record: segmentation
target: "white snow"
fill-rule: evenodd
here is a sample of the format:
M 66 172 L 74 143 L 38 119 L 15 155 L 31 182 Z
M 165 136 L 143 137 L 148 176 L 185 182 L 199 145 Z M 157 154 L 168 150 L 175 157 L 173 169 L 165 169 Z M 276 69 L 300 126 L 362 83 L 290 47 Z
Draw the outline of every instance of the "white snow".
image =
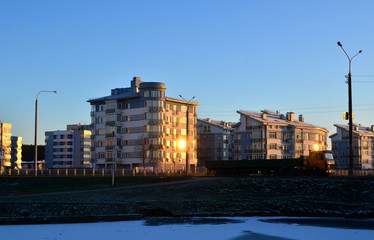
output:
M 303 226 L 296 224 L 291 224 L 269 223 L 258 221 L 260 219 L 270 219 L 264 217 L 251 217 L 247 218 L 229 218 L 243 221 L 242 223 L 210 224 L 201 224 L 197 225 L 189 224 L 174 224 L 155 226 L 147 226 L 143 220 L 139 221 L 106 222 L 92 223 L 66 224 L 26 225 L 4 225 L 0 226 L 0 240 L 14 240 L 24 239 L 31 240 L 65 240 L 84 239 L 91 240 L 122 239 L 129 239 L 133 240 L 142 239 L 165 239 L 192 240 L 204 239 L 225 240 L 246 239 L 250 240 L 259 239 L 273 240 L 281 238 L 300 240 L 319 240 L 326 239 L 330 240 L 359 239 L 373 239 L 374 234 L 374 230 L 364 230 Z M 267 235 L 268 236 L 259 237 L 258 233 Z M 276 219 L 276 217 L 272 217 L 271 219 Z

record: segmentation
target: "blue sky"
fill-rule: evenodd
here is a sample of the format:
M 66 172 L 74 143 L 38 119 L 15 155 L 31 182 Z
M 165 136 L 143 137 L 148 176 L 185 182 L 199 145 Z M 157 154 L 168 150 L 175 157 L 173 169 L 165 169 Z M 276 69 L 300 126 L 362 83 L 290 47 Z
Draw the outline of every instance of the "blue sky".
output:
M 0 72 L 1 86 L 0 121 L 13 124 L 12 133 L 24 137 L 24 144 L 33 144 L 34 124 L 34 105 L 37 92 L 41 90 L 58 90 L 58 95 L 44 93 L 39 96 L 39 143 L 43 143 L 45 131 L 65 129 L 67 124 L 80 123 L 90 123 L 90 105 L 86 101 L 91 98 L 109 95 L 112 88 L 129 86 L 132 77 L 137 76 L 146 81 L 165 81 L 168 97 L 177 97 L 181 94 L 186 98 L 195 97 L 200 104 L 198 117 L 229 121 L 238 121 L 239 117 L 235 110 L 258 111 L 262 109 L 289 111 L 304 115 L 306 122 L 327 128 L 331 134 L 335 132 L 334 123 L 348 123 L 342 119 L 342 112 L 347 111 L 347 86 L 344 75 L 348 73 L 348 60 L 336 43 L 340 41 L 351 56 L 361 49 L 363 53 L 354 59 L 352 67 L 354 122 L 367 126 L 374 124 L 374 100 L 372 94 L 374 87 L 374 28 L 374 1 L 269 1 L 209 1 L 183 1 L 93 1 L 35 1 L 2 0 L 0 4 Z

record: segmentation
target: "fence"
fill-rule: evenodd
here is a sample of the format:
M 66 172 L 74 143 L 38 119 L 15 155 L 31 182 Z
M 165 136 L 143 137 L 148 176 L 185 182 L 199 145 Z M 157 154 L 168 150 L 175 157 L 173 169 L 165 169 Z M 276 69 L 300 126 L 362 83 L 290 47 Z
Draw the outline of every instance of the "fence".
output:
M 100 170 L 94 169 L 48 169 L 38 170 L 38 176 L 61 176 L 61 177 L 65 176 L 72 177 L 76 176 L 83 177 L 81 176 L 93 177 L 95 176 L 100 177 L 109 176 L 113 173 L 110 168 L 108 169 L 98 169 Z M 146 175 L 153 176 L 163 175 L 172 176 L 181 176 L 185 174 L 185 172 L 181 170 L 177 171 L 171 171 L 173 170 L 165 171 L 158 171 L 151 169 L 146 169 L 145 171 L 141 168 L 135 168 L 131 170 L 129 169 L 119 169 L 115 170 L 115 176 L 142 176 Z M 20 170 L 10 169 L 6 169 L 1 171 L 0 172 L 0 176 L 34 176 L 35 170 L 31 169 L 24 169 Z M 199 176 L 207 174 L 204 171 L 199 173 L 192 173 L 189 175 L 195 176 Z
M 354 176 L 374 176 L 374 170 L 364 169 L 360 170 L 354 170 Z M 340 176 L 348 176 L 348 174 L 349 170 L 347 169 L 337 169 L 333 175 Z

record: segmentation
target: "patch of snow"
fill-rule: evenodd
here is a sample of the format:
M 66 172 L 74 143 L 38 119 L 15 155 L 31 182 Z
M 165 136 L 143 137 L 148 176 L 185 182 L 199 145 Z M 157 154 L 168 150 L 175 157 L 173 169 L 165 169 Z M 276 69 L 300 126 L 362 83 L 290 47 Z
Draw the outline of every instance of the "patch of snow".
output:
M 265 235 L 274 237 L 299 240 L 313 240 L 317 239 L 321 240 L 326 239 L 330 240 L 359 239 L 371 239 L 374 234 L 374 230 L 368 230 L 346 229 L 323 227 L 305 226 L 297 224 L 271 223 L 263 222 L 258 220 L 265 219 L 276 219 L 279 217 L 262 217 L 236 218 L 224 218 L 234 220 L 225 224 L 196 224 L 184 223 L 186 224 L 169 223 L 153 226 L 145 225 L 146 221 L 131 221 L 66 224 L 28 225 L 4 225 L 0 226 L 0 239 L 15 240 L 21 239 L 34 240 L 63 240 L 86 239 L 92 240 L 115 239 L 129 239 L 133 240 L 152 239 L 160 239 L 164 240 L 171 239 L 185 240 L 200 239 L 228 240 L 245 238 L 248 239 L 256 239 L 255 236 Z

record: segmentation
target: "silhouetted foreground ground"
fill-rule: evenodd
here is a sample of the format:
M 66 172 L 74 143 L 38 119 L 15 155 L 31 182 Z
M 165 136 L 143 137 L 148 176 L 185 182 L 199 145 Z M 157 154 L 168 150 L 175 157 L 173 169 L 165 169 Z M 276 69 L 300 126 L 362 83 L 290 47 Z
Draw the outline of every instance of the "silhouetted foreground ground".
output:
M 37 179 L 29 178 L 33 183 L 28 187 L 27 194 L 38 193 L 37 195 L 24 195 L 23 188 L 28 185 L 26 178 L 0 178 L 0 223 L 84 222 L 110 220 L 136 219 L 153 216 L 245 216 L 288 216 L 321 217 L 374 218 L 374 177 L 356 178 L 259 178 L 176 178 L 144 177 L 142 178 L 128 178 L 118 179 L 118 188 L 110 189 L 110 178 L 92 178 L 88 179 L 70 178 Z M 55 183 L 48 187 L 39 185 L 51 181 Z M 51 192 L 70 191 L 80 191 L 51 194 Z

